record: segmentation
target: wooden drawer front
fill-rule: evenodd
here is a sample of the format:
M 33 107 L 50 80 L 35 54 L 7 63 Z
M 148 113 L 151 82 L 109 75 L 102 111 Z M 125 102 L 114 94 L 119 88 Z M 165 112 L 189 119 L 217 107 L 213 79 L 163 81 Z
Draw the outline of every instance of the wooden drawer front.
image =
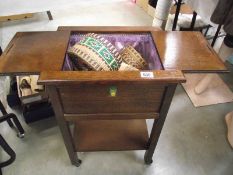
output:
M 62 104 L 63 108 L 65 114 L 76 114 L 113 113 L 133 113 L 158 112 L 162 98 L 165 87 L 164 85 L 152 84 L 145 83 L 141 84 L 130 83 L 128 84 L 111 85 L 101 84 L 88 85 L 88 84 L 69 86 L 59 87 L 58 91 L 59 91 Z M 116 87 L 117 90 L 115 98 L 111 96 L 109 91 L 110 87 Z

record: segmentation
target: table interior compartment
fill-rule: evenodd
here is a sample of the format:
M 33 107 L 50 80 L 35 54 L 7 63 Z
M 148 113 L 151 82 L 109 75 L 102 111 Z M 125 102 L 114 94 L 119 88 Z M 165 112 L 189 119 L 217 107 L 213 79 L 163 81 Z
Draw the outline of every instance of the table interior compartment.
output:
M 143 32 L 141 33 L 98 33 L 98 34 L 106 39 L 113 45 L 114 45 L 119 52 L 125 47 L 129 45 L 135 48 L 141 55 L 144 58 L 148 65 L 147 69 L 150 70 L 162 70 L 163 68 L 155 45 L 153 39 L 150 32 Z M 68 45 L 67 50 L 74 45 L 80 41 L 87 33 L 82 33 L 73 31 L 70 36 Z M 63 67 L 63 71 L 70 71 L 74 70 L 71 59 L 70 59 L 68 54 L 66 54 L 65 57 Z

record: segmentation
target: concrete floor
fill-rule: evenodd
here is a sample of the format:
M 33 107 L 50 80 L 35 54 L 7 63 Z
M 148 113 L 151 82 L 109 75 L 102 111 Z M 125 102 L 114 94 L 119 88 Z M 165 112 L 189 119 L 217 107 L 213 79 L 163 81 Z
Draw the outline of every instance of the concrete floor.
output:
M 17 138 L 14 131 L 10 129 L 6 123 L 1 123 L 0 132 L 15 151 L 17 155 L 16 161 L 9 166 L 3 169 L 3 174 L 8 175 L 42 175 L 55 175 L 69 174 L 92 175 L 105 174 L 112 175 L 114 174 L 135 175 L 139 174 L 150 175 L 154 174 L 159 175 L 233 175 L 233 152 L 226 139 L 226 128 L 224 120 L 224 115 L 233 109 L 233 103 L 222 104 L 197 108 L 194 107 L 181 86 L 180 85 L 177 89 L 170 109 L 157 147 L 154 156 L 154 163 L 150 166 L 144 165 L 143 160 L 144 151 L 108 152 L 78 153 L 83 161 L 82 165 L 78 168 L 70 164 L 68 157 L 59 129 L 56 124 L 55 118 L 44 120 L 28 125 L 24 123 L 22 116 L 18 115 L 26 131 L 25 139 Z M 126 0 L 108 0 L 104 1 L 94 0 L 90 8 L 86 3 L 81 6 L 70 5 L 69 9 L 51 10 L 54 20 L 49 22 L 45 13 L 38 14 L 32 19 L 13 22 L 3 23 L 0 32 L 2 35 L 2 45 L 4 49 L 16 31 L 45 30 L 54 30 L 60 25 L 128 25 L 132 26 L 141 25 L 151 25 L 152 19 L 138 7 Z M 222 75 L 224 80 L 233 88 L 233 73 L 226 75 Z M 148 128 L 151 129 L 152 121 L 148 120 Z M 0 156 L 3 159 L 7 156 L 1 151 Z M 229 65 L 229 68 L 233 71 L 233 67 Z M 0 91 L 4 89 L 2 84 Z M 12 111 L 9 107 L 7 111 Z

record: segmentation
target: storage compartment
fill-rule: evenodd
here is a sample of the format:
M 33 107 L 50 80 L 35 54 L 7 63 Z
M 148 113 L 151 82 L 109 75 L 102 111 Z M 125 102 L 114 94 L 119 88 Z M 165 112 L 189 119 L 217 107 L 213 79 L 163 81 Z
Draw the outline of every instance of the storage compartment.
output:
M 82 83 L 73 87 L 62 86 L 59 90 L 60 97 L 61 99 L 65 114 L 79 114 L 122 113 L 157 113 L 159 109 L 161 100 L 164 92 L 165 86 L 161 84 L 141 83 L 112 83 L 108 82 L 104 84 L 99 83 L 93 84 L 86 84 Z M 146 71 L 151 70 L 158 70 L 163 69 L 156 47 L 150 33 L 98 33 L 98 35 L 111 42 L 112 45 L 116 47 L 119 52 L 125 47 L 129 45 L 135 48 L 145 60 L 148 66 Z M 83 39 L 86 33 L 71 32 L 69 43 L 67 50 Z M 72 61 L 68 54 L 66 53 L 63 69 L 63 71 L 70 71 L 74 70 Z M 110 94 L 113 88 L 115 90 L 114 94 Z
M 136 113 L 151 112 L 157 112 L 159 108 L 161 99 L 164 91 L 164 85 L 156 85 L 145 83 L 141 84 L 133 83 L 107 83 L 105 84 L 81 84 L 76 86 L 72 89 L 71 87 L 63 87 L 59 88 L 60 97 L 62 100 L 65 114 L 82 114 L 105 113 L 125 113 L 132 112 Z M 129 45 L 135 48 L 141 55 L 147 63 L 147 70 L 154 70 L 163 69 L 161 62 L 152 38 L 150 33 L 98 33 L 99 36 L 103 37 L 109 41 L 116 47 L 119 52 L 125 47 Z M 79 42 L 84 37 L 86 33 L 82 33 L 72 32 L 70 36 L 69 43 L 67 50 L 74 45 Z M 73 70 L 73 65 L 71 59 L 68 54 L 66 54 L 63 69 L 65 71 L 69 71 Z M 115 90 L 115 95 L 111 95 L 111 91 L 113 87 Z
M 154 113 L 158 112 L 165 88 L 165 85 L 146 83 L 136 83 L 121 83 L 89 84 L 84 84 L 73 86 L 63 86 L 59 88 L 60 97 L 61 99 L 65 114 L 85 114 L 108 113 L 143 113 L 145 112 L 150 113 Z M 114 96 L 111 95 L 111 88 L 115 88 L 115 92 Z
M 131 150 L 143 150 L 147 149 L 147 143 L 149 138 L 146 124 L 146 120 L 88 120 L 76 122 L 74 132 L 74 139 L 75 147 L 76 151 L 110 151 Z
M 119 52 L 121 52 L 123 48 L 129 45 L 133 47 L 144 59 L 147 63 L 148 64 L 147 69 L 150 70 L 159 70 L 163 69 L 157 50 L 152 37 L 150 33 L 96 33 L 100 36 L 104 38 L 110 42 Z M 69 40 L 68 49 L 73 46 L 81 40 L 87 33 L 71 32 L 70 38 Z M 75 70 L 74 69 L 71 59 L 67 53 L 65 57 L 63 68 L 64 72 L 65 71 Z

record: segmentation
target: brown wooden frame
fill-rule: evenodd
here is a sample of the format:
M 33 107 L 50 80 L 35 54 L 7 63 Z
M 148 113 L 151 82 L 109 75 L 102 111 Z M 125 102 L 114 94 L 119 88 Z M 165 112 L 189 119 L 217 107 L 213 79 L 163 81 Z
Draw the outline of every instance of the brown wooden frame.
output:
M 163 31 L 159 28 L 148 26 L 138 27 L 134 27 L 104 26 L 106 27 L 100 26 L 58 26 L 58 31 L 71 31 L 88 32 L 123 33 L 150 32 L 156 45 L 162 63 L 165 70 L 174 70 L 176 69 L 181 70 L 186 73 L 224 73 L 229 72 L 223 62 L 218 55 L 200 32 L 186 31 Z
M 154 123 L 153 128 L 149 139 L 144 135 L 143 135 L 147 141 L 146 145 L 144 145 L 144 148 L 139 147 L 135 147 L 135 149 L 146 149 L 145 159 L 145 163 L 148 164 L 152 163 L 152 157 L 162 129 L 173 96 L 175 91 L 176 85 L 186 81 L 181 71 L 171 71 L 159 70 L 157 71 L 153 71 L 155 78 L 150 79 L 146 79 L 140 78 L 140 72 L 136 71 L 126 72 L 79 72 L 66 71 L 46 72 L 42 72 L 39 81 L 39 83 L 47 86 L 48 92 L 53 106 L 55 111 L 56 116 L 66 147 L 68 153 L 72 164 L 78 166 L 79 166 L 81 162 L 78 158 L 76 151 L 78 150 L 87 151 L 84 148 L 76 149 L 77 145 L 75 143 L 75 139 L 72 135 L 69 126 L 69 122 L 84 121 L 109 120 L 122 120 L 126 121 L 136 119 L 149 119 L 154 118 Z M 65 86 L 68 87 L 72 87 L 72 88 L 81 84 L 91 83 L 90 86 L 97 83 L 100 84 L 105 84 L 110 82 L 113 83 L 125 83 L 129 82 L 134 83 L 141 83 L 145 82 L 159 85 L 163 84 L 165 87 L 161 101 L 159 111 L 154 113 L 142 113 L 143 117 L 138 113 L 120 113 L 118 116 L 118 113 L 99 114 L 65 114 L 64 108 L 59 89 Z M 113 150 L 124 150 L 121 148 L 116 148 Z M 101 149 L 109 150 L 107 146 Z M 128 145 L 129 150 L 131 150 L 131 144 Z M 92 151 L 93 148 L 89 148 L 88 151 Z
M 186 81 L 181 71 L 190 72 L 213 72 L 218 73 L 227 71 L 223 63 L 205 40 L 203 36 L 196 32 L 171 32 L 159 31 L 160 29 L 148 26 L 144 27 L 94 27 L 89 26 L 83 27 L 69 27 L 59 27 L 57 32 L 29 32 L 17 33 L 7 47 L 1 57 L 0 64 L 0 74 L 10 75 L 15 74 L 40 74 L 39 84 L 46 85 L 66 147 L 70 159 L 72 164 L 79 166 L 81 162 L 78 158 L 77 151 L 114 150 L 133 150 L 142 149 L 146 150 L 144 159 L 146 164 L 152 163 L 153 154 L 156 146 L 177 85 Z M 71 32 L 78 32 L 121 33 L 134 33 L 147 32 L 151 33 L 165 70 L 153 71 L 154 78 L 150 79 L 145 79 L 140 77 L 140 72 L 136 71 L 128 72 L 94 72 L 62 71 L 64 57 Z M 88 89 L 94 86 L 99 88 L 103 85 L 112 85 L 110 84 L 124 85 L 123 92 L 119 98 L 121 100 L 127 97 L 127 93 L 135 95 L 136 90 L 133 90 L 132 85 L 136 85 L 144 93 L 142 85 L 149 89 L 152 94 L 148 99 L 139 93 L 138 97 L 145 100 L 150 107 L 145 105 L 145 111 L 141 108 L 133 111 L 132 105 L 140 106 L 141 103 L 131 103 L 130 112 L 122 108 L 120 112 L 99 112 L 98 108 L 91 109 L 90 112 L 82 113 L 78 112 L 77 104 L 73 99 L 73 106 L 67 110 L 68 99 L 80 97 L 77 92 L 72 95 L 72 92 L 67 91 L 66 88 L 71 88 L 80 87 L 84 84 Z M 98 120 L 101 127 L 106 127 L 106 122 L 111 125 L 109 129 L 114 131 L 114 126 L 121 127 L 121 125 L 128 127 L 129 137 L 137 137 L 141 139 L 134 139 L 135 143 L 128 143 L 124 133 L 119 133 L 125 139 L 121 145 L 110 148 L 103 145 L 96 149 L 88 141 L 86 145 L 74 139 L 80 130 L 75 130 L 73 135 L 69 125 L 72 121 L 76 125 L 84 127 L 81 131 L 84 135 L 89 133 L 85 129 L 88 124 L 93 122 L 98 124 Z M 146 128 L 145 119 L 154 119 L 152 131 L 149 138 Z M 106 95 L 102 98 L 96 97 L 95 100 L 99 98 L 103 101 L 108 98 Z M 105 137 L 111 139 L 111 135 L 106 132 Z M 131 86 L 133 93 L 128 90 L 127 86 Z M 157 88 L 158 92 L 153 92 L 153 87 Z M 131 120 L 136 126 L 130 126 Z M 116 99 L 115 104 L 121 104 Z M 152 107 L 155 103 L 154 111 Z M 131 101 L 135 100 L 132 96 Z M 114 144 L 116 140 L 112 140 Z M 113 146 L 112 142 L 109 146 Z M 97 133 L 97 136 L 102 139 Z M 126 96 L 121 97 L 122 94 Z

